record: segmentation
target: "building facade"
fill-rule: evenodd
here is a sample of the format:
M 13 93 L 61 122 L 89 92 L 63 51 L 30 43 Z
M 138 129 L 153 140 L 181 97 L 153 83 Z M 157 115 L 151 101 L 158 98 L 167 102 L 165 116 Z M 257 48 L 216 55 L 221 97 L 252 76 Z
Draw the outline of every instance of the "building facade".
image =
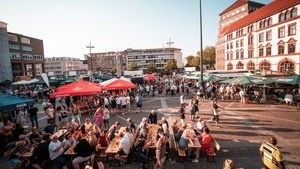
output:
M 9 47 L 7 31 L 7 24 L 3 22 L 0 21 L 0 82 L 7 80 L 8 80 L 12 81 L 13 79 L 11 65 L 10 55 L 9 51 Z
M 139 70 L 147 70 L 148 65 L 152 62 L 156 64 L 158 72 L 165 71 L 164 68 L 168 61 L 172 59 L 175 59 L 177 63 L 177 68 L 183 68 L 182 54 L 181 49 L 177 48 L 157 48 L 155 49 L 129 49 L 125 50 L 126 56 L 126 71 L 131 63 L 135 63 L 137 66 Z
M 226 70 L 237 69 L 243 69 L 252 70 L 256 69 L 263 70 L 270 70 L 288 74 L 291 73 L 300 74 L 300 30 L 299 32 L 300 24 L 300 17 L 299 13 L 300 7 L 300 0 L 275 0 L 270 3 L 262 7 L 231 24 L 224 27 L 219 33 L 216 51 L 218 55 L 216 58 L 216 65 L 218 69 L 222 68 Z
M 222 12 L 219 14 L 220 18 L 220 20 L 218 24 L 218 34 L 216 46 L 216 69 L 223 70 L 225 70 L 225 45 L 226 39 L 223 32 L 229 28 L 233 24 L 237 21 L 241 19 L 265 5 L 260 3 L 255 2 L 246 0 L 237 0 L 236 2 L 231 5 Z
M 66 76 L 66 77 L 75 75 L 75 76 L 83 74 L 87 74 L 88 66 L 88 65 L 83 63 L 85 62 L 79 59 L 80 58 L 62 57 L 54 57 L 52 58 L 45 58 L 45 71 L 48 75 L 49 76 L 56 76 L 54 77 L 61 76 Z
M 17 80 L 24 76 L 32 78 L 39 77 L 40 77 L 42 73 L 43 73 L 45 68 L 44 55 L 43 40 L 38 39 L 26 36 L 19 34 L 9 32 L 8 34 L 8 38 L 10 55 L 12 71 L 13 77 Z

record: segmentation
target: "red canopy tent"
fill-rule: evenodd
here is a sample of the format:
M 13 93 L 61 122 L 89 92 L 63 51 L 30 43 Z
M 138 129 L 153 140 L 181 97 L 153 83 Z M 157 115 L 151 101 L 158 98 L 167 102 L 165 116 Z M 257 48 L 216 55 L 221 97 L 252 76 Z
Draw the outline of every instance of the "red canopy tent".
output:
M 102 89 L 99 84 L 85 81 L 79 81 L 60 87 L 58 91 L 54 93 L 50 94 L 50 98 L 54 98 L 68 96 L 74 96 L 89 95 L 100 94 L 102 90 Z
M 145 74 L 144 76 L 148 78 L 150 81 L 154 81 L 156 78 L 156 76 L 152 74 Z
M 102 89 L 105 90 L 116 90 L 132 88 L 136 88 L 137 86 L 134 84 L 128 81 L 120 79 L 118 79 L 114 81 L 113 82 L 106 85 L 104 85 Z
M 79 86 L 91 85 L 100 86 L 99 83 L 90 82 L 82 80 L 80 80 L 75 82 L 62 86 L 57 88 L 56 91 L 60 91 L 65 89 L 67 88 Z

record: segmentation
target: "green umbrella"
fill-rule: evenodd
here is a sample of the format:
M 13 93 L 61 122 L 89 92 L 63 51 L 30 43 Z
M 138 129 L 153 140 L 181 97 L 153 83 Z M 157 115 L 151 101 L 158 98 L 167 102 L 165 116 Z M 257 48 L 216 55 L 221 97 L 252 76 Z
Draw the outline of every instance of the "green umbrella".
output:
M 272 83 L 272 82 L 258 78 L 256 78 L 248 76 L 241 76 L 243 77 L 239 77 L 231 79 L 230 79 L 220 82 L 223 83 L 237 84 L 242 85 L 254 85 L 265 84 Z
M 205 81 L 221 81 L 226 79 L 227 78 L 217 76 L 215 75 L 210 75 L 208 76 L 204 76 L 203 79 Z
M 76 82 L 78 80 L 76 78 L 72 77 L 67 79 L 66 80 L 61 82 L 61 84 L 69 83 Z
M 272 81 L 272 82 L 277 83 L 288 84 L 295 85 L 300 84 L 300 75 L 291 75 L 293 76 L 288 76 L 277 78 L 273 80 Z

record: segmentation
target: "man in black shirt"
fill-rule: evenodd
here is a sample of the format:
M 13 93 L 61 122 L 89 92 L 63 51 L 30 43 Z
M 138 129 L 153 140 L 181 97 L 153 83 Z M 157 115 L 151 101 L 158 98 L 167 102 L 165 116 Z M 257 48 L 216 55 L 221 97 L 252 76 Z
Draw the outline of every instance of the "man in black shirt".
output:
M 156 110 L 152 110 L 150 114 L 149 112 L 148 119 L 148 123 L 151 124 L 157 124 L 157 115 L 155 111 Z
M 50 159 L 49 155 L 48 146 L 47 140 L 43 138 L 44 139 L 41 143 L 41 139 L 39 138 L 35 138 L 33 141 L 33 146 L 35 147 L 33 151 L 33 154 L 31 162 L 32 166 L 37 169 L 42 169 L 40 165 L 39 164 L 48 159 Z
M 33 126 L 37 127 L 38 128 L 39 127 L 38 122 L 37 116 L 38 108 L 34 107 L 31 107 L 28 111 L 28 113 L 30 118 L 31 124 L 32 122 L 32 127 L 35 127 Z M 34 121 L 35 121 L 35 125 L 34 126 Z
M 38 138 L 42 139 L 42 135 L 41 134 L 36 127 L 33 127 L 32 130 L 32 134 L 30 134 L 29 138 L 31 142 L 32 144 L 33 142 L 33 140 L 37 138 Z

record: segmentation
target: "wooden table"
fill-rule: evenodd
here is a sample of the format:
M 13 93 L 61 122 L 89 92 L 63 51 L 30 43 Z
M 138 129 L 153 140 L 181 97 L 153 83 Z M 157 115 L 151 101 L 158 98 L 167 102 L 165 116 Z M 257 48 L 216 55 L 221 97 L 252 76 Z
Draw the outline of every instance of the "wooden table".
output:
M 199 154 L 200 152 L 201 145 L 200 143 L 197 136 L 195 134 L 194 130 L 190 128 L 191 129 L 187 129 L 190 131 L 190 138 L 192 139 L 189 139 L 188 148 L 188 160 L 191 153 L 191 149 L 193 148 L 195 148 L 199 149 Z
M 75 151 L 74 153 L 74 147 L 76 146 L 72 145 L 68 148 L 69 149 L 65 151 L 64 154 L 67 155 L 76 155 Z
M 106 148 L 106 153 L 109 154 L 114 154 L 118 153 L 119 148 L 119 144 L 121 140 L 121 136 L 120 138 L 117 134 L 117 136 L 115 136 L 113 140 L 112 140 L 108 146 L 107 150 Z
M 59 138 L 65 134 L 68 130 L 66 129 L 60 129 L 55 133 L 53 134 L 58 136 L 58 138 Z
M 158 129 L 160 127 L 156 124 L 151 124 L 150 126 L 149 124 L 148 131 L 148 139 L 149 137 L 152 141 L 152 143 L 150 147 L 148 148 L 156 148 L 157 140 L 156 138 Z

